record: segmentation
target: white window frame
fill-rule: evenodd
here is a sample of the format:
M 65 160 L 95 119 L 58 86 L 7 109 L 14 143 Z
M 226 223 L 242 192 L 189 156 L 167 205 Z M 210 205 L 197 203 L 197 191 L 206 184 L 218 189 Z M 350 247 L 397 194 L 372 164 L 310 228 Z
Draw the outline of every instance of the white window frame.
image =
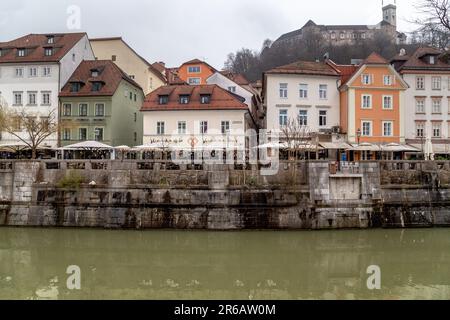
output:
M 309 92 L 308 84 L 300 84 L 299 87 L 299 98 L 302 99 L 308 99 L 308 90 Z
M 372 95 L 370 94 L 362 94 L 361 97 L 361 109 L 372 109 L 373 107 L 373 102 Z M 365 105 L 365 101 L 364 101 L 366 97 L 369 98 L 369 106 L 366 107 Z
M 187 122 L 185 121 L 178 121 L 177 124 L 178 135 L 185 134 L 187 133 Z
M 230 132 L 231 128 L 231 122 L 228 120 L 224 120 L 222 121 L 221 122 L 221 133 L 224 134 L 228 134 Z
M 80 127 L 79 129 L 78 127 L 78 140 L 81 141 L 88 141 L 89 139 L 89 133 L 88 128 L 84 127 Z M 86 136 L 85 140 L 82 140 L 81 137 L 81 130 L 86 130 Z
M 424 90 L 426 89 L 425 80 L 425 76 L 416 76 L 416 90 Z
M 441 138 L 442 136 L 442 122 L 432 122 L 432 138 Z M 439 133 L 439 135 L 435 135 L 436 131 L 440 132 Z
M 100 142 L 104 141 L 105 135 L 104 137 L 105 132 L 105 128 L 103 127 L 95 127 L 94 130 L 94 141 Z M 100 140 L 97 139 L 97 130 L 102 130 L 102 139 Z
M 298 118 L 298 122 L 299 126 L 305 127 L 308 126 L 308 110 L 300 109 L 302 110 L 299 110 Z
M 433 98 L 432 101 L 432 114 L 442 114 L 442 99 L 440 98 Z M 435 108 L 438 107 L 438 110 Z M 436 103 L 437 102 L 439 103 Z
M 204 120 L 202 121 L 200 121 L 200 129 L 199 133 L 203 135 L 208 134 L 209 127 L 208 126 L 208 121 Z
M 394 137 L 394 122 L 392 121 L 382 121 L 382 129 L 383 137 Z M 386 134 L 386 125 L 390 125 L 390 134 Z
M 328 111 L 326 110 L 319 110 L 319 127 L 322 128 L 326 128 L 328 125 Z M 325 113 L 324 115 L 322 114 Z M 324 124 L 323 122 L 324 119 Z
M 278 111 L 280 112 L 279 113 L 278 117 L 279 121 L 279 126 L 282 127 L 287 126 L 288 122 L 289 122 L 288 117 L 288 113 L 289 113 L 287 109 L 282 109 Z M 283 117 L 283 122 L 282 119 L 282 115 Z
M 425 136 L 425 132 L 426 122 L 416 122 L 416 131 L 415 129 L 416 138 L 424 138 Z M 421 130 L 421 135 L 417 134 L 419 133 L 419 130 Z
M 361 123 L 361 133 L 362 137 L 372 137 L 373 135 L 373 121 L 371 120 L 362 120 Z M 365 134 L 365 131 L 364 124 L 366 124 L 366 123 L 370 125 L 369 132 L 370 130 L 369 134 Z
M 197 77 L 189 77 L 188 80 L 188 84 L 191 85 L 200 85 L 201 83 L 201 78 Z
M 437 91 L 443 90 L 442 89 L 442 77 L 440 76 L 433 76 L 431 82 L 432 80 L 432 90 Z
M 394 99 L 393 95 L 383 95 L 382 98 L 382 109 L 385 110 L 393 110 L 394 108 Z M 385 99 L 389 99 L 390 101 L 390 106 L 386 108 Z
M 425 114 L 426 112 L 426 99 L 424 98 L 416 98 L 416 102 L 415 113 L 418 114 Z
M 363 85 L 371 85 L 373 81 L 373 76 L 370 74 L 363 74 L 362 73 L 361 78 L 362 76 L 361 81 Z M 369 81 L 366 81 L 367 80 Z
M 279 83 L 279 98 L 282 99 L 288 99 L 288 83 Z
M 319 87 L 319 99 L 323 100 L 327 100 L 328 98 L 328 85 L 324 84 L 320 84 Z
M 394 79 L 393 81 L 394 77 L 391 75 L 384 75 L 383 78 L 383 82 L 385 86 L 392 86 L 394 83 Z
M 158 121 L 156 124 L 156 134 L 159 135 L 165 135 L 165 122 L 163 121 Z

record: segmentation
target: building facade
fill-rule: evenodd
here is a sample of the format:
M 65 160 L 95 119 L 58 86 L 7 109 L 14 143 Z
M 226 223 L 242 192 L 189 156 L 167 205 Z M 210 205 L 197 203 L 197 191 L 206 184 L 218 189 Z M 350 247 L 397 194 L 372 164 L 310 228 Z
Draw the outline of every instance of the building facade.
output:
M 300 61 L 295 63 L 273 69 L 264 74 L 264 97 L 266 113 L 266 127 L 269 132 L 281 132 L 283 128 L 293 122 L 297 122 L 299 127 L 303 128 L 310 133 L 332 133 L 334 127 L 339 127 L 340 123 L 339 96 L 339 88 L 340 75 L 338 71 L 326 62 L 310 62 Z
M 218 71 L 207 63 L 198 59 L 194 59 L 183 64 L 178 68 L 176 74 L 178 78 L 190 85 L 203 85 L 207 84 L 207 79 L 213 75 L 213 74 Z
M 104 38 L 90 39 L 90 40 L 96 59 L 101 60 L 111 60 L 115 63 L 124 71 L 143 88 L 145 95 L 160 87 L 167 84 L 166 77 L 150 63 L 141 56 L 120 37 L 116 37 L 114 38 Z
M 24 111 L 31 116 L 45 120 L 52 113 L 57 116 L 59 90 L 65 85 L 72 74 L 83 60 L 93 60 L 94 56 L 87 35 L 83 33 L 75 33 L 71 34 L 32 34 L 7 42 L 0 43 L 0 95 L 8 107 L 18 112 Z M 2 133 L 1 144 L 15 143 L 19 141 L 16 137 L 7 133 Z M 58 145 L 58 136 L 56 134 L 51 136 L 43 143 L 53 148 Z M 27 140 L 27 135 L 18 122 L 16 134 Z
M 406 43 L 407 38 L 405 34 L 397 31 L 397 7 L 393 3 L 382 7 L 382 21 L 375 25 L 318 25 L 311 20 L 310 20 L 300 29 L 283 35 L 275 41 L 273 45 L 290 44 L 300 41 L 309 33 L 320 33 L 323 37 L 325 41 L 331 45 L 337 46 L 342 45 L 350 45 L 363 42 L 374 38 L 377 32 L 390 36 L 393 42 L 400 44 Z
M 450 154 L 450 66 L 448 54 L 439 50 L 432 48 L 419 48 L 410 56 L 403 50 L 399 55 L 393 58 L 391 62 L 397 69 L 410 88 L 406 91 L 405 98 L 406 107 L 405 118 L 405 133 L 407 142 L 422 150 L 426 139 L 431 139 L 436 153 Z
M 341 93 L 340 111 L 342 131 L 346 133 L 349 142 L 354 144 L 367 143 L 378 144 L 405 143 L 405 92 L 408 88 L 407 84 L 391 65 L 383 58 L 377 54 L 373 53 L 359 66 L 354 68 L 354 72 L 347 74 L 340 89 Z M 342 69 L 343 76 L 352 67 L 346 66 L 336 66 L 337 70 Z
M 200 148 L 214 146 L 219 146 L 225 142 L 228 146 L 245 148 L 245 135 L 246 130 L 253 127 L 252 123 L 248 121 L 248 107 L 241 98 L 216 85 L 202 85 L 198 86 L 180 85 L 160 87 L 147 96 L 141 110 L 144 115 L 144 144 L 165 143 L 167 147 L 185 147 Z
M 142 115 L 140 111 L 144 98 L 142 88 L 123 71 L 110 60 L 83 61 L 60 92 L 60 109 L 61 145 L 65 146 L 83 141 L 94 140 L 113 146 L 119 146 L 124 145 L 133 146 L 142 144 Z

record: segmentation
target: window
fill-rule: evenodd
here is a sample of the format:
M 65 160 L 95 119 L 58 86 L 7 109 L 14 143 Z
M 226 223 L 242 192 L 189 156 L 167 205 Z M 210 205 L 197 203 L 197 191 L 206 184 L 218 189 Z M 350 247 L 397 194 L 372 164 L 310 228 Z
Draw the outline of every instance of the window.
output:
M 51 101 L 50 92 L 42 92 L 42 105 L 51 105 Z
M 165 135 L 165 122 L 157 122 L 157 134 L 160 135 Z
M 430 56 L 429 60 L 430 62 L 430 64 L 434 65 L 435 63 L 435 56 Z
M 327 126 L 327 111 L 323 110 L 321 111 L 319 111 L 319 125 L 320 127 L 324 127 Z
M 306 84 L 300 84 L 299 95 L 299 96 L 301 99 L 305 99 L 308 98 L 308 85 Z
M 201 71 L 201 67 L 199 66 L 192 66 L 188 67 L 188 72 L 191 73 L 200 73 Z
M 364 33 L 362 33 L 361 36 L 362 39 L 366 39 L 366 34 Z
M 288 125 L 288 111 L 286 110 L 280 110 L 279 113 L 279 123 L 280 127 L 283 127 Z
M 51 48 L 45 48 L 44 52 L 45 56 L 52 56 L 53 52 L 53 49 Z
M 24 57 L 25 55 L 25 49 L 18 49 L 17 54 L 18 57 Z
M 308 111 L 306 110 L 299 110 L 299 114 L 298 121 L 300 126 L 307 126 L 308 124 Z
M 335 39 L 336 38 L 336 34 L 334 33 L 331 34 L 331 39 Z
M 200 133 L 203 134 L 207 134 L 208 130 L 208 122 L 206 121 L 201 121 L 200 126 Z
M 200 85 L 201 83 L 201 79 L 199 78 L 188 78 L 188 84 L 191 85 Z
M 159 97 L 159 103 L 160 105 L 164 105 L 168 104 L 169 98 L 170 97 L 166 95 L 162 95 L 160 96 Z
M 33 106 L 37 104 L 36 93 L 37 92 L 29 92 L 28 95 L 28 105 L 33 105 Z
M 319 85 L 319 95 L 320 99 L 324 100 L 327 99 L 327 92 L 328 86 L 326 85 Z
M 54 37 L 52 36 L 48 36 L 47 39 L 47 43 L 49 44 L 53 44 L 54 42 Z
M 87 139 L 87 129 L 85 128 L 79 128 L 79 140 L 82 141 L 86 141 Z
M 228 121 L 222 121 L 221 124 L 221 130 L 222 134 L 226 134 L 229 133 L 230 129 L 230 122 Z
M 132 100 L 133 100 L 133 92 L 130 91 L 129 94 L 129 99 Z
M 363 85 L 370 85 L 372 82 L 372 75 L 367 74 L 363 74 L 362 77 L 362 81 Z
M 63 131 L 62 137 L 63 141 L 70 141 L 71 139 L 71 130 L 66 128 Z
M 178 124 L 178 134 L 186 134 L 187 130 L 187 126 L 185 121 L 179 121 Z
M 423 76 L 420 76 L 416 77 L 416 90 L 425 90 L 425 77 Z
M 179 100 L 180 104 L 189 104 L 190 96 L 188 95 L 180 95 L 180 96 Z
M 345 39 L 345 33 L 341 33 L 340 35 L 340 39 Z
M 129 75 L 129 76 L 133 81 L 135 79 L 135 75 Z
M 372 136 L 372 122 L 370 121 L 363 121 L 362 124 L 362 136 Z
M 137 114 L 135 111 L 134 116 L 134 122 L 137 122 Z
M 280 83 L 279 86 L 279 97 L 282 99 L 287 99 L 288 97 L 288 84 L 286 83 Z
M 393 97 L 391 96 L 383 96 L 383 109 L 388 110 L 392 110 L 393 108 Z
M 72 61 L 75 62 L 76 62 L 76 55 L 74 52 L 72 55 Z
M 419 138 L 424 138 L 425 136 L 425 123 L 421 122 L 417 122 L 416 125 L 416 137 Z
M 70 104 L 64 104 L 63 107 L 63 116 L 68 117 L 70 117 L 72 114 L 72 105 Z
M 80 104 L 79 107 L 79 116 L 82 117 L 87 117 L 88 113 L 88 104 Z
M 97 92 L 101 90 L 102 88 L 102 83 L 100 82 L 93 82 L 92 85 L 92 90 L 93 92 Z
M 29 77 L 37 77 L 37 68 L 35 67 L 31 67 L 29 70 Z
M 440 138 L 441 136 L 441 123 L 439 122 L 434 122 L 432 125 L 432 132 L 433 138 Z
M 98 117 L 104 117 L 105 115 L 105 105 L 103 103 L 99 103 L 95 105 L 95 116 Z
M 103 141 L 103 136 L 104 132 L 103 128 L 95 128 L 94 131 L 94 137 L 95 141 Z
M 44 77 L 48 77 L 51 76 L 51 67 L 44 67 L 43 70 L 43 75 Z
M 211 96 L 209 95 L 201 95 L 201 104 L 209 104 L 210 102 Z
M 14 132 L 20 132 L 21 130 L 21 121 L 20 117 L 14 117 L 13 119 L 12 128 Z
M 77 82 L 78 83 L 71 83 L 71 86 L 70 91 L 73 92 L 79 92 L 81 88 L 81 84 Z
M 441 77 L 432 77 L 432 90 L 441 90 Z
M 22 96 L 22 92 L 15 92 L 13 93 L 14 99 L 14 105 L 19 106 L 21 106 L 23 103 Z
M 116 55 L 112 55 L 111 61 L 112 60 L 113 61 L 117 61 L 117 56 Z
M 229 88 L 228 86 L 228 91 L 234 93 L 236 93 L 236 86 L 230 86 Z
M 391 121 L 386 121 L 382 123 L 383 127 L 383 136 L 386 137 L 392 137 L 393 135 L 393 122 Z
M 365 109 L 371 109 L 372 107 L 372 96 L 370 95 L 362 95 L 362 108 Z
M 23 76 L 23 68 L 16 68 L 15 71 L 15 76 L 18 78 L 22 78 Z
M 393 76 L 389 75 L 385 75 L 384 78 L 384 85 L 387 86 L 392 86 L 393 84 Z
M 416 113 L 419 114 L 425 114 L 425 99 L 423 98 L 416 98 Z
M 432 113 L 435 114 L 441 114 L 441 110 L 442 100 L 437 98 L 432 100 Z

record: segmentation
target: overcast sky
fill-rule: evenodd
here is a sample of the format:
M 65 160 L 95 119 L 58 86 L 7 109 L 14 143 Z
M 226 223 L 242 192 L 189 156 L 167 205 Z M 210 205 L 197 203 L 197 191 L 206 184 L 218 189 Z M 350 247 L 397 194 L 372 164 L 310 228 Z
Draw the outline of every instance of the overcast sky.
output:
M 319 1 L 305 0 L 130 0 L 122 1 L 100 0 L 0 0 L 0 41 L 7 41 L 29 33 L 44 33 L 76 31 L 67 29 L 67 8 L 71 5 L 77 5 L 81 10 L 81 30 L 87 32 L 90 37 L 98 37 L 121 36 L 144 57 L 150 61 L 165 61 L 168 66 L 179 66 L 182 62 L 195 58 L 204 59 L 217 68 L 222 68 L 227 54 L 243 47 L 259 50 L 264 40 L 268 38 L 274 40 L 284 33 L 298 29 L 310 19 L 319 24 L 376 24 L 382 20 L 381 7 L 382 0 L 323 0 Z M 412 2 L 421 0 L 397 0 L 399 25 L 399 31 L 411 31 L 411 26 L 408 22 L 417 14 Z M 386 4 L 395 0 L 383 0 Z

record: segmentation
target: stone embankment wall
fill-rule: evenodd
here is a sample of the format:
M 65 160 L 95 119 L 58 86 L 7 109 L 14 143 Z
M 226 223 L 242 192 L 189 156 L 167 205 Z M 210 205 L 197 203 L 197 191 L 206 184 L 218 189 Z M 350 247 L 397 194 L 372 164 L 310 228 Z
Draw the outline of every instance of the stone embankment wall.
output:
M 263 176 L 256 166 L 240 167 L 221 165 L 176 166 L 166 162 L 108 161 L 0 161 L 0 226 L 87 227 L 147 229 L 167 228 L 225 230 L 256 229 L 329 229 L 352 228 L 450 226 L 450 162 L 365 162 L 343 165 L 338 170 L 328 162 L 282 162 L 276 175 Z

